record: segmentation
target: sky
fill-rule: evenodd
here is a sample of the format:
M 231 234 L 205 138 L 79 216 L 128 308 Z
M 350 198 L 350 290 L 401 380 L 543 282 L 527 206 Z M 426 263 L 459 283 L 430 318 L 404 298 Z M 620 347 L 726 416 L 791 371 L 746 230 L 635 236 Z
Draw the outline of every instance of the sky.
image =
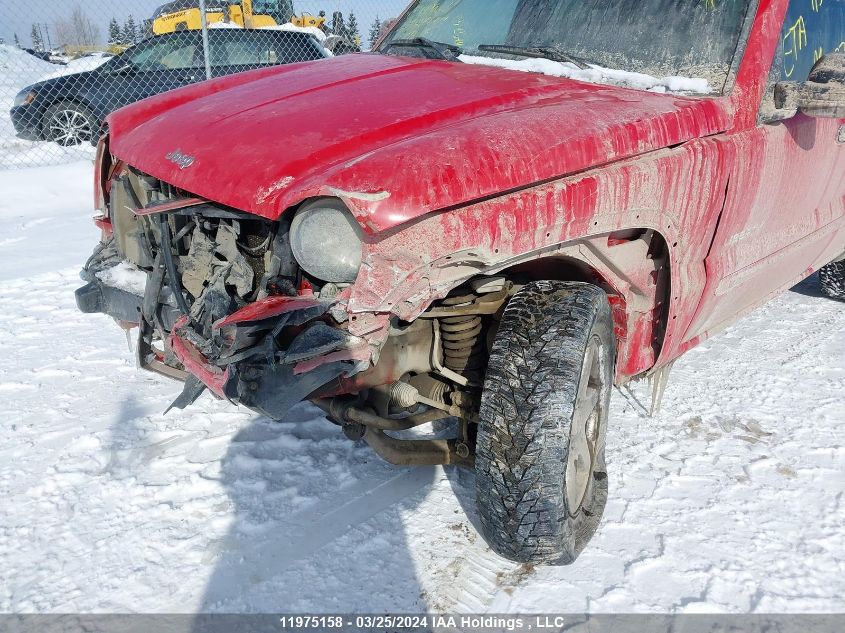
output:
M 0 37 L 11 45 L 16 32 L 24 48 L 31 45 L 30 34 L 33 23 L 40 23 L 42 32 L 46 31 L 45 24 L 54 35 L 56 21 L 69 14 L 76 5 L 82 6 L 100 28 L 103 41 L 107 38 L 107 26 L 113 16 L 121 23 L 132 13 L 137 22 L 149 18 L 157 7 L 167 0 L 78 0 L 24 0 L 0 0 Z M 410 0 L 294 0 L 294 7 L 297 12 L 317 13 L 322 9 L 330 16 L 333 11 L 340 10 L 347 16 L 350 10 L 354 10 L 361 26 L 362 36 L 366 39 L 370 26 L 377 15 L 383 19 L 397 16 Z

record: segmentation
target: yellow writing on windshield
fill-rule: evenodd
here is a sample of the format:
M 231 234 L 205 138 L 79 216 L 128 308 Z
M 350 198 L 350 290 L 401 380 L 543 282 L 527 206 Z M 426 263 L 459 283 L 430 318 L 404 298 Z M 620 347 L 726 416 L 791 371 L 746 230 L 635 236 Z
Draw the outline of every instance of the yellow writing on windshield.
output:
M 785 74 L 787 78 L 791 77 L 795 70 L 795 67 L 802 50 L 807 47 L 807 34 L 805 22 L 802 15 L 789 29 L 786 33 L 783 39 L 783 52 L 785 63 Z
M 464 43 L 464 36 L 466 32 L 464 24 L 464 19 L 463 15 L 459 15 L 454 25 L 453 34 L 453 38 L 455 46 L 463 47 Z

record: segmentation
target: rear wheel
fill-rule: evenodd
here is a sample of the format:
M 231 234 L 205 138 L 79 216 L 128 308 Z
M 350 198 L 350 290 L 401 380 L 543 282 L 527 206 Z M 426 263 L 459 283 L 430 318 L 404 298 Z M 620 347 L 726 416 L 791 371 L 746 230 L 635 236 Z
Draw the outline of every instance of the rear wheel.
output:
M 93 141 L 98 130 L 97 119 L 89 109 L 84 106 L 70 102 L 60 102 L 48 108 L 44 116 L 44 134 L 45 138 L 63 146 L 73 146 Z
M 845 301 L 845 260 L 828 264 L 820 269 L 819 274 L 820 285 L 823 294 L 831 298 Z
M 531 283 L 517 293 L 506 308 L 491 352 L 481 405 L 476 458 L 477 503 L 486 540 L 497 553 L 514 561 L 549 564 L 568 564 L 574 562 L 596 530 L 606 503 L 608 490 L 605 457 L 605 438 L 615 355 L 611 313 L 605 292 L 593 285 L 570 282 L 544 281 Z

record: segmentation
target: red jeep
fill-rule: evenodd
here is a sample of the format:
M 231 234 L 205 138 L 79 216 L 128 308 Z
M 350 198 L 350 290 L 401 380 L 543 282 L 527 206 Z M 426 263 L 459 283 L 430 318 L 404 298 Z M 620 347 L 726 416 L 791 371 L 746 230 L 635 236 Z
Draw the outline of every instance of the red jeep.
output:
M 112 114 L 99 148 L 95 177 L 102 240 L 85 267 L 77 304 L 85 312 L 103 312 L 138 331 L 140 366 L 185 381 L 174 407 L 189 406 L 204 390 L 277 420 L 305 398 L 320 407 L 353 440 L 363 439 L 383 458 L 398 465 L 474 464 L 480 519 L 491 547 L 512 560 L 562 564 L 574 561 L 598 527 L 608 492 L 604 448 L 611 386 L 651 376 L 658 400 L 673 360 L 742 315 L 821 268 L 824 292 L 845 299 L 845 12 L 845 2 L 797 0 L 416 0 L 372 53 L 259 70 L 209 81 L 148 99 Z M 449 439 L 407 439 L 410 429 L 445 418 L 453 425 Z

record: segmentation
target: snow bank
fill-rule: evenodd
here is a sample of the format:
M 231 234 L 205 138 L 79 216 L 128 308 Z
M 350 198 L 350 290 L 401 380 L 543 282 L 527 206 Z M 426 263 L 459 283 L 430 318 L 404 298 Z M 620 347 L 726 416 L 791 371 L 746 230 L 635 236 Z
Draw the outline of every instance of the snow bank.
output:
M 672 76 L 658 78 L 645 74 L 605 68 L 595 65 L 583 70 L 573 63 L 555 61 L 541 58 L 533 58 L 514 60 L 462 54 L 458 57 L 463 63 L 496 67 L 523 72 L 530 72 L 573 79 L 590 83 L 607 84 L 656 92 L 677 92 L 701 94 L 707 94 L 712 92 L 707 79 Z
M 144 296 L 147 279 L 147 273 L 127 262 L 123 262 L 111 268 L 100 271 L 96 275 L 103 283 L 111 287 L 119 289 L 140 296 Z
M 14 89 L 15 93 L 24 86 L 35 82 L 46 73 L 55 69 L 55 65 L 35 57 L 13 46 L 0 44 L 0 91 L 8 87 Z

